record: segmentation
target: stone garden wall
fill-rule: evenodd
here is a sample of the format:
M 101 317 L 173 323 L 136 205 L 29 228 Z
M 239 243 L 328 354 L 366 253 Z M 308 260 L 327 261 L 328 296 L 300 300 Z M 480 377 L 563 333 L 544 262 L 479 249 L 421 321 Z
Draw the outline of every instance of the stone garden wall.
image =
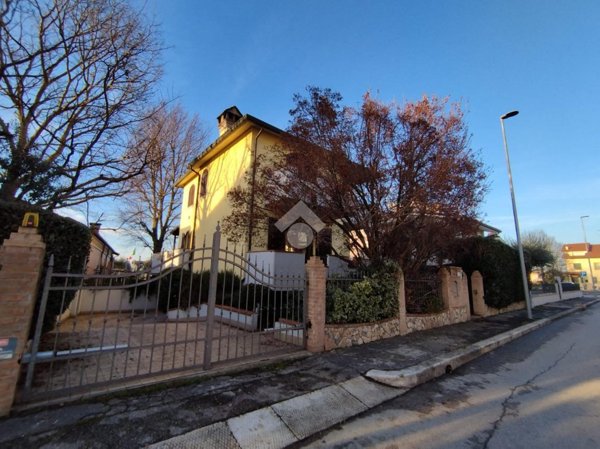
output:
M 378 340 L 406 334 L 411 332 L 420 331 L 462 322 L 470 320 L 470 311 L 468 289 L 466 276 L 459 267 L 446 267 L 441 269 L 439 273 L 441 284 L 442 298 L 445 305 L 445 310 L 437 314 L 419 315 L 407 315 L 406 313 L 403 276 L 399 276 L 399 313 L 397 318 L 370 323 L 348 324 L 325 324 L 324 333 L 324 349 L 329 350 L 363 344 Z
M 463 307 L 458 307 L 446 310 L 438 314 L 418 315 L 407 315 L 407 323 L 408 331 L 411 332 L 420 331 L 459 323 L 469 321 L 470 317 L 470 311 L 468 306 Z
M 386 320 L 372 323 L 356 324 L 325 324 L 325 350 L 348 347 L 363 344 L 382 339 L 393 337 L 402 334 L 402 328 L 400 318 L 394 318 Z

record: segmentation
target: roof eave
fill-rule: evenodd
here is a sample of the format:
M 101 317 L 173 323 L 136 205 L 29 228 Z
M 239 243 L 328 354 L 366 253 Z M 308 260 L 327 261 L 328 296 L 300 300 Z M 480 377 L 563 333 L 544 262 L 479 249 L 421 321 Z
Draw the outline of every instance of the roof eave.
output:
M 254 125 L 267 130 L 274 134 L 282 134 L 284 131 L 247 113 L 241 119 L 236 122 L 234 126 L 219 137 L 207 147 L 203 150 L 201 154 L 192 160 L 188 167 L 188 171 L 175 182 L 176 187 L 182 188 L 198 175 L 193 170 L 194 167 L 201 166 L 204 161 L 211 159 L 214 154 L 219 152 L 222 147 L 227 145 L 235 136 L 239 132 L 244 129 L 244 124 L 250 127 Z
M 95 233 L 94 231 L 93 236 L 94 236 L 105 246 L 110 250 L 113 255 L 119 255 L 119 253 L 115 251 L 109 243 L 98 233 Z

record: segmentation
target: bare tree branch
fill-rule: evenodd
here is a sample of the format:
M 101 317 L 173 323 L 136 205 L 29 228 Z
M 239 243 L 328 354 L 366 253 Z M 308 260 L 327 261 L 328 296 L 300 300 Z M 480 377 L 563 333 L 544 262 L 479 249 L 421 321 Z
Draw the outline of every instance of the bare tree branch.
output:
M 0 28 L 0 197 L 6 199 L 17 198 L 50 208 L 73 206 L 93 199 L 124 194 L 123 182 L 136 176 L 143 170 L 146 160 L 128 152 L 127 141 L 133 127 L 148 115 L 148 102 L 153 94 L 153 87 L 161 74 L 159 45 L 155 26 L 144 22 L 142 13 L 133 9 L 126 0 L 97 0 L 92 2 L 72 0 L 24 0 L 4 3 Z
M 123 199 L 125 206 L 121 213 L 125 228 L 139 241 L 155 253 L 162 251 L 164 243 L 179 217 L 182 192 L 175 185 L 176 181 L 187 172 L 189 162 L 206 146 L 208 134 L 197 116 L 189 117 L 180 105 L 170 106 L 163 106 L 159 112 L 140 124 L 135 133 L 135 138 L 132 144 L 136 151 L 146 155 L 148 163 L 142 175 L 131 179 L 126 184 L 128 192 Z

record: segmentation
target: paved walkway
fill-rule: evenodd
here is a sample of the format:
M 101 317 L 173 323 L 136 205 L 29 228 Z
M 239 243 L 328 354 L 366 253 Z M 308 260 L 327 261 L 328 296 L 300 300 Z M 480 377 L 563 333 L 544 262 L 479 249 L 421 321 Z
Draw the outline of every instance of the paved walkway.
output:
M 189 382 L 185 385 L 166 387 L 150 387 L 143 391 L 132 392 L 36 411 L 21 412 L 8 419 L 0 420 L 0 445 L 4 448 L 103 448 L 172 447 L 251 448 L 284 447 L 400 394 L 404 391 L 367 380 L 364 376 L 370 370 L 399 371 L 468 348 L 477 343 L 522 327 L 528 323 L 524 310 L 385 340 L 360 346 L 304 357 L 299 360 L 281 360 L 258 369 Z M 589 297 L 534 308 L 534 319 L 538 321 L 576 311 L 596 300 Z
M 206 320 L 167 321 L 166 315 L 142 314 L 98 313 L 68 318 L 55 329 L 43 335 L 32 385 L 32 395 L 64 394 L 65 389 L 80 389 L 103 382 L 115 384 L 133 378 L 150 374 L 159 375 L 171 371 L 189 369 L 201 366 L 204 360 Z M 297 344 L 286 343 L 276 335 L 244 330 L 214 321 L 211 361 L 215 363 L 261 354 L 297 350 Z M 55 361 L 50 356 L 54 350 L 75 354 L 74 357 Z M 92 350 L 106 347 L 108 351 Z

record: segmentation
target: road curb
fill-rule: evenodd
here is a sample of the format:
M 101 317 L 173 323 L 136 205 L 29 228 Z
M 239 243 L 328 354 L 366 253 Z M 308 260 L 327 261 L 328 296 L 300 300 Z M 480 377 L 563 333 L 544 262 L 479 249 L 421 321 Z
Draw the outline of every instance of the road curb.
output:
M 401 370 L 371 370 L 366 373 L 365 377 L 376 382 L 398 388 L 412 388 L 423 383 L 451 372 L 463 365 L 493 350 L 544 326 L 555 320 L 562 318 L 578 311 L 584 310 L 588 307 L 600 301 L 600 298 L 558 313 L 550 317 L 535 321 L 470 345 L 464 348 L 445 354 L 439 355 L 421 363 Z

